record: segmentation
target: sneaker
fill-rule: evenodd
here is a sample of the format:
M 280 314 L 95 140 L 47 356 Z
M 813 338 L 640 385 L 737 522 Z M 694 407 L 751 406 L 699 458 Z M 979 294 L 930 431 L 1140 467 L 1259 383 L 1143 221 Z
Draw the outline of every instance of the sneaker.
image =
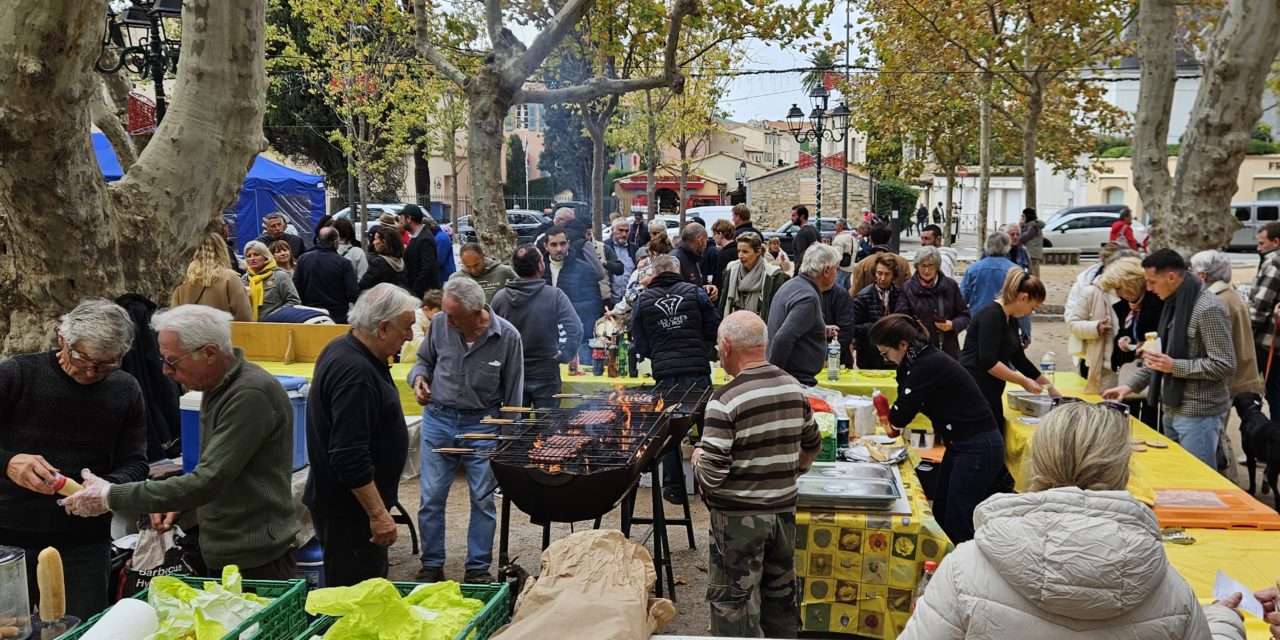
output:
M 504 497 L 503 490 L 499 487 L 494 489 L 492 496 L 496 499 L 500 499 Z
M 684 491 L 679 487 L 671 486 L 663 487 L 663 498 L 668 502 L 672 504 L 679 505 L 685 504 L 687 500 L 687 497 Z
M 1248 456 L 1245 454 L 1241 454 L 1237 456 L 1236 461 L 1238 464 L 1243 465 L 1247 463 Z
M 434 567 L 422 566 L 415 576 L 416 581 L 422 583 L 431 583 L 440 582 L 445 580 L 444 572 L 442 567 Z
M 466 570 L 464 577 L 464 583 L 471 584 L 491 584 L 495 581 L 492 575 L 488 570 Z

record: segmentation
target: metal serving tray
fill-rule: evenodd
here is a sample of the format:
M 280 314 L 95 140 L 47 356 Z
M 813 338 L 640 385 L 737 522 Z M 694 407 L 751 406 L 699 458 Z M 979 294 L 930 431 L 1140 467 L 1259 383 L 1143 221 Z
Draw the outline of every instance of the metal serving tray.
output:
M 889 510 L 904 493 L 891 468 L 873 464 L 846 463 L 817 465 L 798 479 L 799 506 L 838 509 L 871 510 Z

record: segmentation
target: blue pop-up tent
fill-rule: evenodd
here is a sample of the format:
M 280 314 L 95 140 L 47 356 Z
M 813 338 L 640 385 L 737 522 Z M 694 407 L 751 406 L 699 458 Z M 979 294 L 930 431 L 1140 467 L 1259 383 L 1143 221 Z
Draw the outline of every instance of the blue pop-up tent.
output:
M 249 171 L 234 208 L 235 226 L 238 249 L 261 234 L 263 217 L 272 212 L 281 212 L 301 235 L 309 240 L 315 225 L 325 212 L 324 177 L 295 170 L 258 155 Z M 105 179 L 111 181 L 120 179 L 123 173 L 113 148 L 103 133 L 93 133 L 93 147 Z

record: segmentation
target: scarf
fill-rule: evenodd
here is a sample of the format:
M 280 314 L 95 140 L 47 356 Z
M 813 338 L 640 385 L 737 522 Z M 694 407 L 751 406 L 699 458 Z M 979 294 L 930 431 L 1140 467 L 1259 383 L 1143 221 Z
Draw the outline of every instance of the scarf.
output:
M 755 312 L 759 313 L 762 300 L 762 295 L 766 280 L 768 268 L 773 266 L 758 258 L 755 267 L 747 271 L 740 261 L 734 261 L 731 265 L 727 287 L 728 300 L 733 308 Z
M 1184 275 L 1183 281 L 1172 297 L 1167 302 L 1161 312 L 1159 331 L 1164 353 L 1174 359 L 1185 359 L 1188 354 L 1187 331 L 1198 298 L 1204 287 L 1201 279 L 1189 272 Z M 1186 380 L 1154 371 L 1154 380 L 1152 386 L 1156 396 L 1153 400 L 1173 409 L 1179 409 L 1182 405 Z
M 265 294 L 264 282 L 273 276 L 277 266 L 275 261 L 272 259 L 257 273 L 248 272 L 249 292 L 253 321 L 258 321 L 259 315 L 259 310 L 263 303 Z

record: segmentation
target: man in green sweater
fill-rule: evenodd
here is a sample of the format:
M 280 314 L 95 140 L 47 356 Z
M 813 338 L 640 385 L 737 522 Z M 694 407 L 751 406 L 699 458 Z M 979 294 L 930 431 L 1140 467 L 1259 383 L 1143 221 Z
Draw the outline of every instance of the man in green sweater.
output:
M 491 303 L 494 296 L 497 292 L 505 288 L 509 281 L 518 278 L 512 268 L 492 258 L 486 257 L 483 247 L 477 243 L 466 243 L 460 250 L 459 255 L 463 268 L 455 272 L 449 279 L 460 279 L 465 278 L 472 279 L 480 285 L 485 295 L 486 304 Z
M 112 511 L 151 513 L 153 526 L 163 532 L 172 526 L 180 512 L 196 509 L 200 532 L 200 548 L 211 575 L 218 576 L 225 565 L 237 564 L 243 577 L 254 579 L 287 579 L 295 576 L 294 538 L 298 529 L 290 482 L 292 463 L 293 419 L 291 403 L 279 382 L 262 368 L 244 360 L 242 351 L 231 346 L 229 313 L 200 305 L 184 305 L 153 315 L 164 371 L 188 390 L 203 391 L 200 415 L 200 459 L 191 473 L 157 482 L 111 483 L 85 470 L 83 490 L 59 502 L 72 514 L 89 517 Z

